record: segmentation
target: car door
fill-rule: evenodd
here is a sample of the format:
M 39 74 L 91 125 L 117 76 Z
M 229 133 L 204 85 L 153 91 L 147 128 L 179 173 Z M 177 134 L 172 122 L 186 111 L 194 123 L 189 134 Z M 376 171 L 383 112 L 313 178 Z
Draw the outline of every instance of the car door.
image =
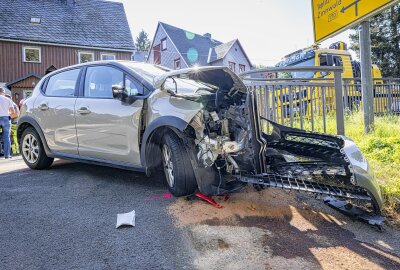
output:
M 76 114 L 76 124 L 79 147 L 79 155 L 85 158 L 89 158 L 102 161 L 133 164 L 140 165 L 139 144 L 139 131 L 141 112 L 143 104 L 143 86 L 136 82 L 122 71 L 114 67 L 97 65 L 87 67 L 84 78 L 82 96 L 78 98 L 75 106 Z M 124 87 L 133 98 L 129 103 L 113 98 L 112 89 L 113 86 Z M 131 89 L 134 84 L 135 91 Z
M 41 89 L 42 93 L 35 101 L 34 107 L 36 119 L 42 130 L 49 148 L 53 151 L 67 154 L 78 155 L 78 145 L 75 124 L 75 104 L 77 97 L 77 92 L 81 70 L 81 68 L 76 68 L 56 73 L 48 78 Z

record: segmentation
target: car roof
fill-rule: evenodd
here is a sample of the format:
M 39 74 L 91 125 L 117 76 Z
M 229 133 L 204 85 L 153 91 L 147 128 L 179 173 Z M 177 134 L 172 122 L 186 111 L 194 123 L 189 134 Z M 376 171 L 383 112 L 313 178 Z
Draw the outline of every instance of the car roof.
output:
M 149 90 L 154 90 L 154 87 L 153 82 L 149 82 L 149 81 L 144 79 L 139 73 L 135 72 L 132 68 L 132 64 L 145 65 L 157 66 L 152 64 L 141 62 L 125 60 L 107 60 L 105 61 L 96 61 L 78 64 L 73 65 L 56 70 L 48 74 L 41 79 L 44 80 L 49 77 L 58 73 L 69 70 L 70 69 L 81 68 L 90 66 L 94 66 L 109 65 L 113 66 L 118 67 L 124 71 L 132 76 L 134 76 L 136 79 L 141 78 L 140 82 L 144 84 Z M 159 67 L 167 72 L 170 70 L 166 68 L 158 66 Z

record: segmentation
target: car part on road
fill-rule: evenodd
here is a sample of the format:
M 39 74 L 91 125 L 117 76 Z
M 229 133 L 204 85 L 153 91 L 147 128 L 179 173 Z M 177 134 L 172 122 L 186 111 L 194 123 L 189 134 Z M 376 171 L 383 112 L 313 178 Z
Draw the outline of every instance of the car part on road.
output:
M 382 230 L 385 219 L 384 217 L 377 215 L 373 214 L 372 212 L 368 212 L 364 209 L 362 208 L 345 201 L 338 200 L 334 198 L 330 197 L 326 197 L 323 199 L 326 204 L 334 209 L 335 209 L 348 216 L 354 217 L 361 221 L 373 226 L 375 226 L 380 230 Z
M 135 226 L 135 210 L 132 211 L 127 213 L 119 214 L 117 216 L 117 221 L 116 228 L 118 228 L 122 226 Z
M 39 170 L 44 169 L 50 167 L 54 160 L 53 158 L 49 158 L 46 154 L 39 136 L 34 128 L 30 127 L 23 131 L 21 138 L 22 138 L 20 145 L 20 151 L 25 162 L 30 168 Z
M 205 201 L 215 207 L 221 209 L 219 208 L 223 208 L 223 206 L 219 205 L 211 196 L 207 196 L 201 193 L 197 193 L 192 196 L 194 196 L 200 199 Z

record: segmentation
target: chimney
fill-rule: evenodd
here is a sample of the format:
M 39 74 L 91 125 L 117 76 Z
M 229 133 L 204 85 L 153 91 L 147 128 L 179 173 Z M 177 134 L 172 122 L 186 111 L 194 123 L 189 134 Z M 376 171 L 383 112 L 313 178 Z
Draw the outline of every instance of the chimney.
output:
M 203 36 L 207 38 L 211 39 L 211 34 L 209 33 L 205 33 Z

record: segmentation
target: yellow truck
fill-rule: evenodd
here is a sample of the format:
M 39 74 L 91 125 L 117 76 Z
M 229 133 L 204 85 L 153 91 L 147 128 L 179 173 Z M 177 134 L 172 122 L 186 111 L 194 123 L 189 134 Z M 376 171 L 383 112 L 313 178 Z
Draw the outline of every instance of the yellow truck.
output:
M 359 78 L 361 77 L 360 66 L 359 62 L 353 61 L 350 53 L 348 52 L 346 43 L 338 42 L 333 44 L 327 49 L 321 49 L 318 47 L 312 47 L 297 51 L 285 56 L 283 60 L 278 63 L 275 67 L 283 67 L 326 66 L 341 66 L 345 69 L 342 74 L 345 86 L 347 99 L 345 101 L 350 109 L 358 108 L 361 104 L 361 86 Z M 322 96 L 325 96 L 325 107 L 327 111 L 334 110 L 334 91 L 331 89 L 326 89 L 325 94 L 320 87 L 316 88 L 312 91 L 301 89 L 292 89 L 293 103 L 295 115 L 302 111 L 304 116 L 310 116 L 311 112 L 312 107 L 315 113 L 321 115 L 322 111 Z M 283 98 L 281 96 L 288 97 L 289 88 L 284 88 L 280 91 L 277 91 L 275 95 L 277 102 L 278 114 L 282 115 L 286 118 L 290 114 L 288 98 Z M 320 79 L 319 82 L 323 82 L 320 78 L 333 79 L 335 74 L 326 73 L 302 72 L 292 72 L 289 74 L 283 74 L 289 78 L 295 78 L 313 81 L 312 79 Z M 379 94 L 379 87 L 374 87 L 375 112 L 384 112 L 387 105 L 387 98 L 384 98 L 382 94 Z M 383 84 L 381 72 L 377 65 L 373 65 L 373 76 L 375 85 Z M 311 108 L 310 104 L 313 104 Z

